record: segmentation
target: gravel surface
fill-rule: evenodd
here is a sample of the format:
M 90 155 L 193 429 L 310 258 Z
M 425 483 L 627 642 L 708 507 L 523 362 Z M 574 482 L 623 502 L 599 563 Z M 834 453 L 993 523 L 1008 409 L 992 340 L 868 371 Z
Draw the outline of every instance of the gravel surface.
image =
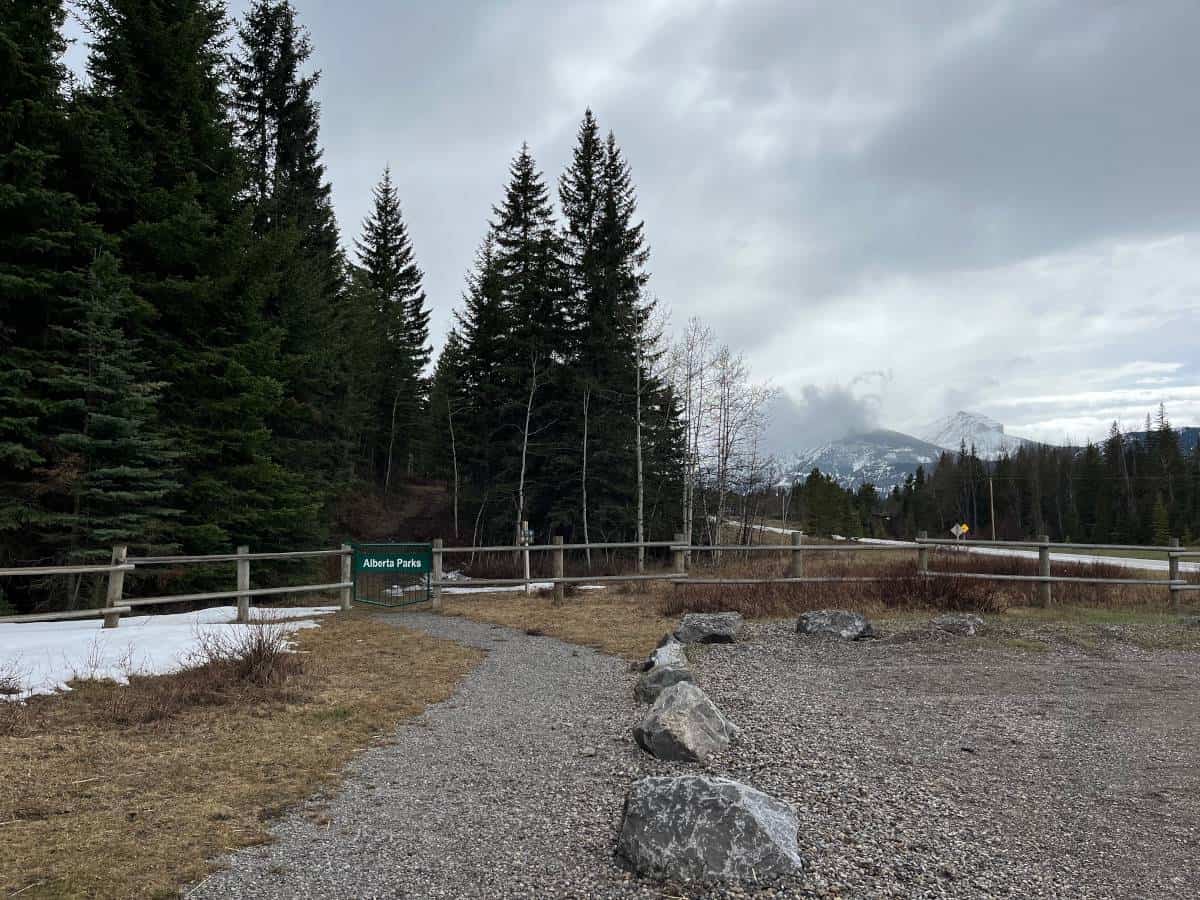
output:
M 695 680 L 743 731 L 743 740 L 710 764 L 726 774 L 793 803 L 799 809 L 801 850 L 812 862 L 809 887 L 830 896 L 904 897 L 1196 898 L 1200 888 L 1200 656 L 1194 652 L 1146 651 L 1116 640 L 1088 654 L 1061 643 L 1041 652 L 995 645 L 976 638 L 910 633 L 853 643 L 798 637 L 791 623 L 749 624 L 739 645 L 693 649 Z
M 800 817 L 799 846 L 812 868 L 799 879 L 760 888 L 759 895 L 806 897 L 1195 897 L 1200 857 L 1200 679 L 1195 652 L 1141 651 L 1120 642 L 1088 654 L 1060 644 L 1045 652 L 1006 648 L 972 638 L 922 635 L 849 643 L 796 636 L 793 624 L 747 624 L 741 644 L 690 648 L 697 682 L 743 731 L 742 740 L 706 766 L 794 804 Z M 451 699 L 398 730 L 392 743 L 362 753 L 336 796 L 315 800 L 276 824 L 273 843 L 232 855 L 191 897 L 557 897 L 586 898 L 743 896 L 753 889 L 642 884 L 614 865 L 612 850 L 626 788 L 639 775 L 697 771 L 699 767 L 658 763 L 633 746 L 629 732 L 643 709 L 632 702 L 634 675 L 626 662 L 549 639 L 455 618 L 409 613 L 386 619 L 488 650 L 488 657 Z

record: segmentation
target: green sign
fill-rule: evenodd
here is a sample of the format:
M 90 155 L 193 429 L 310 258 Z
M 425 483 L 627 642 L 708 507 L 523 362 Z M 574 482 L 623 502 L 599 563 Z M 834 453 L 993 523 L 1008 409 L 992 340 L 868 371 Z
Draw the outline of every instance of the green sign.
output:
M 356 550 L 354 556 L 354 572 L 365 573 L 424 575 L 432 572 L 432 551 L 428 545 L 360 545 Z

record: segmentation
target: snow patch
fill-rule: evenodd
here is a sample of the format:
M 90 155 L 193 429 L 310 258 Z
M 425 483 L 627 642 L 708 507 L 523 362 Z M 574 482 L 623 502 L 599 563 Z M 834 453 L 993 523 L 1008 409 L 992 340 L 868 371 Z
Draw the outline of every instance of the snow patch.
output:
M 253 625 L 235 625 L 236 607 L 218 607 L 178 614 L 122 617 L 119 628 L 103 629 L 99 621 L 87 620 L 32 623 L 0 623 L 0 670 L 20 678 L 21 692 L 13 695 L 0 695 L 0 699 L 24 699 L 30 696 L 69 690 L 68 682 L 75 679 L 107 679 L 126 685 L 130 676 L 166 674 L 186 668 L 193 663 L 203 640 L 208 636 L 238 637 L 237 632 L 249 630 Z M 337 612 L 337 606 L 280 608 L 251 608 L 252 622 L 268 623 L 288 633 L 320 625 L 312 618 Z

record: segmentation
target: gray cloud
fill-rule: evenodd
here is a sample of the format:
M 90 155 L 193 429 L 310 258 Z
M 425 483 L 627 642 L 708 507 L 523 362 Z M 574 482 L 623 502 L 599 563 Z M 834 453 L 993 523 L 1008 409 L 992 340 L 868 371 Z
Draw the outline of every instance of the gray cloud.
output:
M 813 447 L 849 436 L 869 431 L 878 427 L 889 375 L 880 371 L 861 373 L 845 385 L 804 385 L 799 391 L 799 399 L 787 392 L 779 392 L 771 402 L 764 441 L 767 451 L 785 459 L 800 449 Z
M 514 151 L 527 139 L 552 185 L 567 160 L 577 123 L 587 104 L 616 135 L 632 165 L 652 250 L 652 288 L 684 322 L 691 314 L 706 318 L 722 340 L 745 352 L 756 372 L 792 392 L 802 431 L 816 424 L 802 411 L 832 402 L 829 421 L 853 420 L 855 391 L 804 387 L 845 384 L 866 369 L 894 371 L 878 420 L 891 425 L 925 421 L 967 403 L 1045 438 L 1060 429 L 1095 429 L 1096 414 L 1021 403 L 1022 396 L 1078 394 L 1080 371 L 1145 361 L 1178 363 L 1184 385 L 1200 379 L 1200 357 L 1192 334 L 1200 314 L 1200 130 L 1191 93 L 1200 76 L 1200 6 L 1188 0 L 1149 3 L 995 0 L 829 3 L 813 0 L 548 2 L 408 4 L 295 0 L 317 48 L 324 145 L 346 243 L 357 233 L 382 167 L 391 163 L 422 267 L 439 343 Z M 1129 395 L 1114 394 L 1106 408 L 1132 409 Z M 1200 417 L 1182 394 L 1177 418 Z M 1133 375 L 1107 386 L 1114 391 L 1135 386 Z

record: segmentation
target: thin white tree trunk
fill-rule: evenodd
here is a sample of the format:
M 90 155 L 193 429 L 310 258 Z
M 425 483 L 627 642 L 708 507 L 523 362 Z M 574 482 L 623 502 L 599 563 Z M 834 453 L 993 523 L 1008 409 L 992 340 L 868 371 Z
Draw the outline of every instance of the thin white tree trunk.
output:
M 590 386 L 585 389 L 583 409 L 583 434 L 582 457 L 581 488 L 583 537 L 585 546 L 586 565 L 590 573 L 592 562 L 588 526 L 587 476 L 589 412 Z
M 638 573 L 643 573 L 645 568 L 644 525 L 644 481 L 642 435 L 641 361 L 641 360 L 640 342 L 637 363 L 636 416 L 636 463 L 637 495 L 637 538 L 638 546 L 637 569 Z
M 454 533 L 457 541 L 459 535 L 459 472 L 457 463 L 456 442 L 453 421 L 452 408 L 448 398 L 447 403 L 447 416 L 452 455 L 453 479 L 453 511 Z
M 524 518 L 525 492 L 525 482 L 527 466 L 527 454 L 530 432 L 532 408 L 534 397 L 537 387 L 537 359 L 536 354 L 531 358 L 531 374 L 523 434 L 516 520 L 515 529 L 518 545 L 522 544 L 522 525 Z M 528 583 L 525 590 L 528 594 Z
M 394 396 L 391 415 L 391 420 L 389 441 L 385 474 L 385 496 L 389 489 L 394 447 L 396 428 L 396 413 L 398 404 L 399 390 Z

